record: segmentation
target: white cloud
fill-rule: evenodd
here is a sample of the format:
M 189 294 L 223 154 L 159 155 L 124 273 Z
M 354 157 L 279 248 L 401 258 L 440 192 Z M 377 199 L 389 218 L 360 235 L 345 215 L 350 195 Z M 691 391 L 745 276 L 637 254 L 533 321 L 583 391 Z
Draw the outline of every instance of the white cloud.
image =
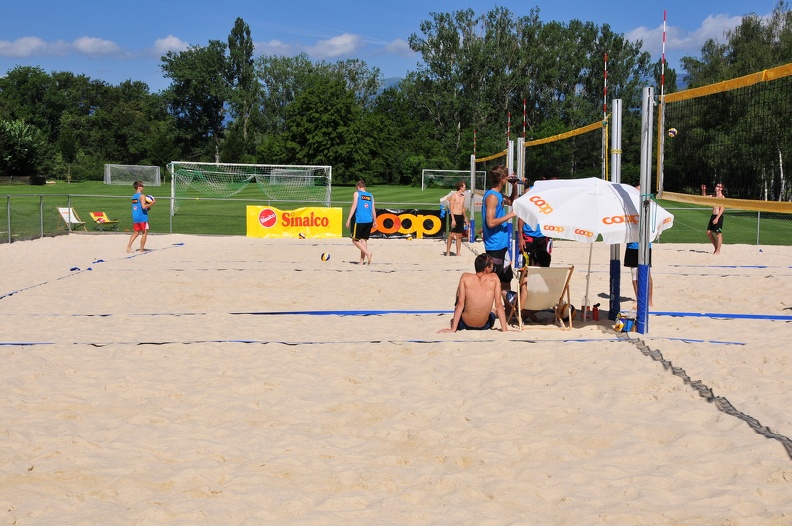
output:
M 713 39 L 721 43 L 725 43 L 725 33 L 737 27 L 742 21 L 743 16 L 710 15 L 704 21 L 700 27 L 689 35 L 688 38 L 681 41 L 680 46 L 689 42 L 699 50 L 708 39 Z
M 285 43 L 279 40 L 274 39 L 267 42 L 254 43 L 255 52 L 260 55 L 279 56 L 290 56 L 299 53 L 299 50 L 293 45 Z
M 317 41 L 316 45 L 308 47 L 306 50 L 310 57 L 320 59 L 327 59 L 348 56 L 359 50 L 363 45 L 362 37 L 352 34 L 346 33 L 326 40 Z
M 80 53 L 92 56 L 106 56 L 119 54 L 121 50 L 117 44 L 111 41 L 93 37 L 84 36 L 75 40 L 72 45 L 74 49 Z
M 675 26 L 667 26 L 666 31 L 666 38 L 665 47 L 666 51 L 673 51 L 683 54 L 694 56 L 699 56 L 702 47 L 708 39 L 713 39 L 721 43 L 725 43 L 725 33 L 737 27 L 742 21 L 743 16 L 731 16 L 721 14 L 708 16 L 699 27 L 691 32 Z M 643 40 L 643 50 L 659 58 L 663 48 L 663 26 L 661 25 L 655 28 L 639 27 L 625 34 L 626 39 L 632 41 Z
M 388 53 L 403 57 L 411 57 L 415 55 L 415 52 L 413 52 L 408 43 L 408 42 L 402 39 L 395 39 L 386 45 L 384 49 Z
M 152 51 L 155 55 L 160 56 L 167 54 L 168 51 L 180 52 L 185 51 L 189 48 L 189 44 L 186 42 L 170 34 L 167 37 L 158 39 L 156 40 Z
M 25 58 L 34 56 L 60 54 L 59 50 L 69 46 L 62 42 L 57 42 L 49 44 L 39 37 L 22 37 L 12 42 L 0 40 L 0 56 L 18 58 Z

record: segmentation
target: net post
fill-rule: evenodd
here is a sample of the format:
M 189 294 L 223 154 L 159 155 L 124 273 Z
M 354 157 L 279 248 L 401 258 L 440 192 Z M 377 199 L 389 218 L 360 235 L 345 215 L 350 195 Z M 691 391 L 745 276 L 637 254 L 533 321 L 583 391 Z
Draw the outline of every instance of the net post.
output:
M 612 105 L 610 124 L 611 136 L 611 161 L 610 165 L 611 173 L 611 182 L 616 183 L 621 183 L 621 177 L 622 131 L 622 99 L 613 99 Z M 621 250 L 621 244 L 613 244 L 610 248 L 609 299 L 608 320 L 616 320 L 621 308 L 620 300 L 621 262 L 620 258 Z
M 469 212 L 470 216 L 468 237 L 469 235 L 469 242 L 472 243 L 475 241 L 475 194 L 476 162 L 475 153 L 470 156 L 471 187 L 471 206 Z
M 651 220 L 649 206 L 651 202 L 650 198 L 652 145 L 654 90 L 653 86 L 643 87 L 642 100 L 642 113 L 640 171 L 641 204 L 639 222 L 638 285 L 636 323 L 638 333 L 645 335 L 648 331 L 648 312 L 647 303 L 649 280 L 649 258 L 650 250 L 649 237 Z

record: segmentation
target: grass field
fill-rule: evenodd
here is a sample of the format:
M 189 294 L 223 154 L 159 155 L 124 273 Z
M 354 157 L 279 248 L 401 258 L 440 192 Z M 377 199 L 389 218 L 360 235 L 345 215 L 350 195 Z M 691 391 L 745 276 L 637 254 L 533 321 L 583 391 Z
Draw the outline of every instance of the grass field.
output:
M 111 218 L 120 220 L 119 230 L 123 231 L 131 227 L 129 199 L 133 193 L 132 185 L 107 185 L 100 181 L 69 183 L 60 181 L 41 186 L 17 185 L 0 186 L 0 195 L 6 196 L 6 204 L 0 212 L 0 238 L 6 242 L 10 226 L 14 239 L 29 239 L 64 231 L 64 225 L 57 212 L 57 207 L 71 206 L 90 230 L 93 226 L 88 212 L 104 210 Z M 170 185 L 146 187 L 146 192 L 158 198 L 159 202 L 150 212 L 151 232 L 222 235 L 245 235 L 246 205 L 267 205 L 286 210 L 307 206 L 316 206 L 316 203 L 277 202 L 265 199 L 255 184 L 251 185 L 232 199 L 194 198 L 180 202 L 179 212 L 171 219 L 168 204 Z M 792 245 L 792 215 L 763 213 L 727 209 L 724 227 L 724 243 L 732 244 Z M 691 205 L 660 200 L 659 204 L 675 214 L 674 227 L 663 233 L 660 243 L 707 243 L 706 228 L 711 209 Z M 422 191 L 417 187 L 385 185 L 368 187 L 374 195 L 378 208 L 414 208 L 437 209 L 440 198 L 448 193 L 448 189 L 432 188 Z M 346 220 L 355 186 L 333 186 L 331 206 L 343 208 L 342 217 Z M 476 221 L 477 229 L 482 223 L 478 215 Z

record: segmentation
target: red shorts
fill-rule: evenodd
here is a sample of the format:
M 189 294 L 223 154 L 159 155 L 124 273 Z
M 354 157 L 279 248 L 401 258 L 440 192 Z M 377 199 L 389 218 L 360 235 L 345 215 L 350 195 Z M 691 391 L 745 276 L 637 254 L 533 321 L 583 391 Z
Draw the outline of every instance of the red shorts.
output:
M 141 222 L 137 223 L 134 223 L 133 226 L 134 231 L 147 231 L 149 228 L 149 223 L 147 222 Z

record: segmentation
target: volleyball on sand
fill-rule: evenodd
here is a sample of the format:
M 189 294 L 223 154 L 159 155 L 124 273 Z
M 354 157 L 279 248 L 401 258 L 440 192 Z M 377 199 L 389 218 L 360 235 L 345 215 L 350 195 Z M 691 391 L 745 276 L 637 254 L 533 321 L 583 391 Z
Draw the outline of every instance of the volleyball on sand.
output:
M 668 132 L 668 136 L 672 138 L 676 136 L 677 134 L 678 133 L 676 128 L 669 128 L 667 134 Z
M 321 256 L 321 260 L 324 261 L 328 261 L 330 258 L 330 254 L 328 253 L 322 253 Z

